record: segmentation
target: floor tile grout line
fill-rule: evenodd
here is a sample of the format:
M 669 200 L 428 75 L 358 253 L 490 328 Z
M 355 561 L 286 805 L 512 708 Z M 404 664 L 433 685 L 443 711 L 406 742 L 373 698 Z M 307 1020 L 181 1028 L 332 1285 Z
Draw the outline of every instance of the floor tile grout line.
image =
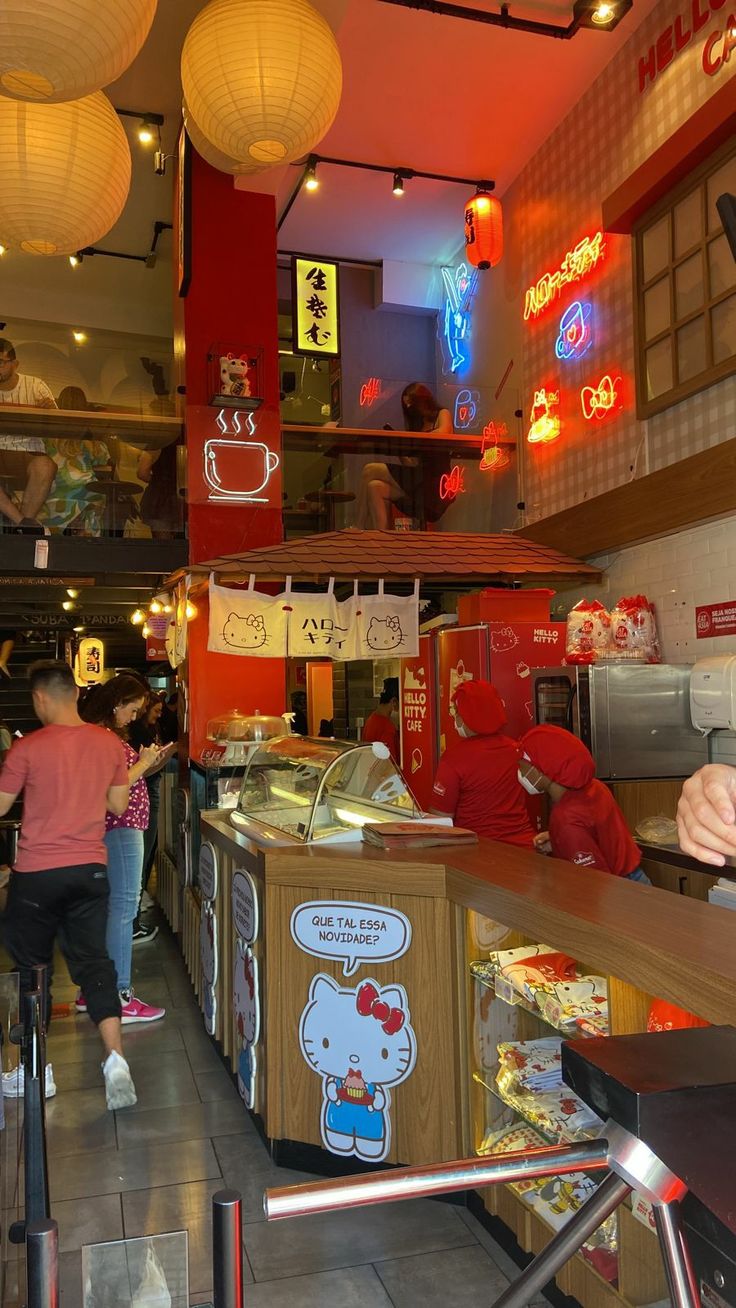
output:
M 368 1267 L 375 1268 L 376 1262 L 369 1260 L 352 1263 L 341 1263 L 328 1267 L 314 1268 L 308 1271 L 298 1272 L 288 1277 L 272 1277 L 259 1279 L 254 1275 L 254 1283 L 260 1285 L 280 1283 L 300 1276 L 315 1275 L 328 1272 L 351 1270 L 355 1268 Z M 463 1243 L 455 1245 L 444 1246 L 434 1249 L 425 1249 L 409 1254 L 398 1254 L 394 1257 L 379 1260 L 387 1263 L 402 1260 L 408 1258 L 430 1256 L 437 1254 L 448 1253 L 456 1249 L 463 1249 L 472 1247 L 475 1242 L 469 1241 L 467 1244 Z M 253 1272 L 253 1267 L 244 1242 L 244 1251 Z M 259 1225 L 263 1223 L 244 1223 L 244 1225 Z
M 372 1266 L 379 1282 L 393 1307 L 396 1308 L 395 1301 L 391 1295 L 381 1275 L 380 1268 L 380 1263 L 376 1262 Z

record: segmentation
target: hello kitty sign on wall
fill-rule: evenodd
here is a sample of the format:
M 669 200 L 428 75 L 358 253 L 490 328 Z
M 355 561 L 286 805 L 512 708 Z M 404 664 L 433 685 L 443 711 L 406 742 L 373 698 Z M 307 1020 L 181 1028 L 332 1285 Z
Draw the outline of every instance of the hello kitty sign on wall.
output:
M 249 946 L 239 939 L 235 947 L 233 982 L 233 1010 L 240 1048 L 237 1067 L 238 1090 L 247 1108 L 253 1111 L 256 1107 L 257 1046 L 260 1035 L 260 1002 L 258 962 Z
M 371 978 L 351 988 L 341 988 L 330 976 L 320 973 L 313 978 L 299 1028 L 300 1049 L 306 1062 L 322 1079 L 321 1138 L 326 1149 L 333 1153 L 378 1163 L 387 1157 L 391 1146 L 391 1089 L 406 1080 L 414 1070 L 417 1049 L 406 992 L 400 984 L 382 987 Z
M 288 613 L 286 607 L 286 596 L 271 596 L 259 593 L 251 585 L 246 589 L 227 588 L 217 585 L 211 576 L 209 587 L 209 620 L 208 651 L 212 652 L 254 657 L 284 657 L 286 652 Z

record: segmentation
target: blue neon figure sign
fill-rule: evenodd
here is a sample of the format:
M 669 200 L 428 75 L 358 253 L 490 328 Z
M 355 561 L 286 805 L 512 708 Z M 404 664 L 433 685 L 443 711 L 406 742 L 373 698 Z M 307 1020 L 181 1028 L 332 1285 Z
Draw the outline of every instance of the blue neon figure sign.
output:
M 443 348 L 443 371 L 447 376 L 459 373 L 469 362 L 469 345 L 471 318 L 471 307 L 478 280 L 478 269 L 470 271 L 465 263 L 460 263 L 456 269 L 441 268 L 445 294 L 445 302 L 439 333 Z
M 593 343 L 593 337 L 591 321 L 592 307 L 589 302 L 574 301 L 562 315 L 559 325 L 559 333 L 555 346 L 556 357 L 561 360 L 579 359 L 584 355 Z

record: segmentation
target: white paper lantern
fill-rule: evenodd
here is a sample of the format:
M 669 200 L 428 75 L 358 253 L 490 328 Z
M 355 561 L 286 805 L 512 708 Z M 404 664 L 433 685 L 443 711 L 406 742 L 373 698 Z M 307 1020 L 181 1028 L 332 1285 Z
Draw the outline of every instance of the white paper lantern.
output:
M 109 100 L 101 91 L 77 101 L 50 105 L 25 103 L 0 96 L 0 244 L 37 254 L 71 254 L 103 237 L 117 220 L 125 204 L 130 187 L 131 157 L 126 133 Z
M 148 35 L 156 9 L 157 0 L 3 0 L 0 4 L 0 93 L 16 99 L 51 103 L 81 98 L 116 80 L 134 60 Z
M 252 163 L 242 163 L 234 160 L 215 148 L 206 138 L 193 119 L 185 103 L 182 108 L 184 125 L 193 146 L 199 155 L 209 164 L 220 171 L 235 176 L 262 171 L 262 165 Z
M 337 113 L 342 87 L 342 68 L 338 47 L 329 25 L 307 0 L 212 0 L 195 19 L 184 42 L 181 67 L 184 98 L 193 119 L 210 144 L 230 159 L 254 162 L 260 170 L 292 161 L 311 151 L 327 132 Z

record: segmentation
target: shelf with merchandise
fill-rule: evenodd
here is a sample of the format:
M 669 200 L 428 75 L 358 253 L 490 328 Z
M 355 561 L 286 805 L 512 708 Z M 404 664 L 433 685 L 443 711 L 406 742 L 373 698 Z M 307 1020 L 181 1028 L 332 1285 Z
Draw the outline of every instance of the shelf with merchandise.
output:
M 485 1079 L 477 1072 L 473 1072 L 473 1080 L 487 1091 L 493 1098 L 516 1114 L 521 1119 L 530 1125 L 551 1144 L 570 1144 L 597 1138 L 602 1127 L 593 1127 L 576 1130 L 561 1128 L 557 1133 L 533 1115 L 529 1109 L 536 1097 L 532 1094 L 524 1095 L 511 1095 L 503 1093 L 495 1082 Z M 480 1154 L 485 1152 L 481 1147 L 476 1151 Z
M 602 1014 L 587 1015 L 588 1028 L 578 1025 L 577 1018 L 570 1022 L 560 1021 L 561 1004 L 551 995 L 540 991 L 540 998 L 544 1004 L 544 1009 L 539 1006 L 539 1001 L 523 996 L 500 971 L 491 964 L 481 961 L 470 961 L 469 966 L 470 973 L 475 980 L 490 991 L 502 1002 L 535 1018 L 568 1039 L 604 1036 L 610 1034 L 608 1020 L 602 1020 Z

